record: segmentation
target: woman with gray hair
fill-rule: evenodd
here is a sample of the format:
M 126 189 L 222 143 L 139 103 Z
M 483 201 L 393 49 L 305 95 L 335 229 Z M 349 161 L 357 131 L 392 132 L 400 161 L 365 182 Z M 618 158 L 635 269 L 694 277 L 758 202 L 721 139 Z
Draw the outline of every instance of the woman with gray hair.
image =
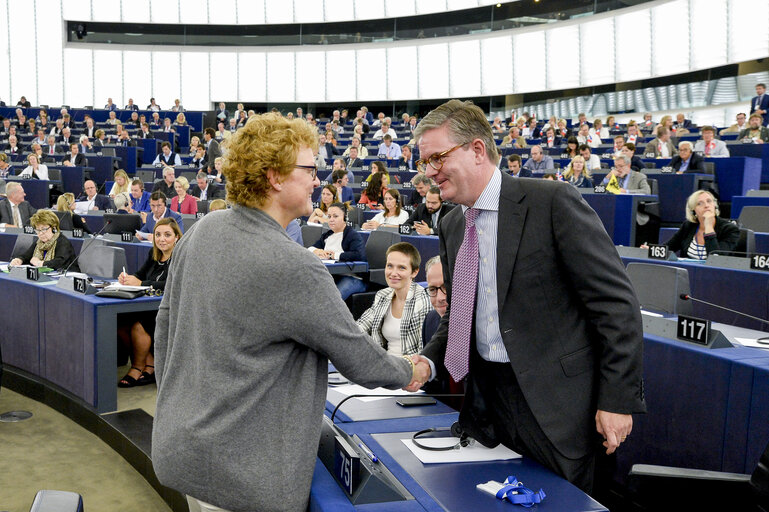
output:
M 709 191 L 699 190 L 689 196 L 686 203 L 686 220 L 675 234 L 666 244 L 669 250 L 679 252 L 681 257 L 686 257 L 701 260 L 706 259 L 709 254 L 715 251 L 730 251 L 734 250 L 739 240 L 740 234 L 738 227 L 727 220 L 719 217 L 720 212 L 716 198 Z
M 129 194 L 126 192 L 121 192 L 116 194 L 113 201 L 116 209 L 116 213 L 132 213 L 131 208 L 131 202 Z
M 307 510 L 327 390 L 328 359 L 346 378 L 365 386 L 398 388 L 425 381 L 430 372 L 427 363 L 385 354 L 385 350 L 359 329 L 320 259 L 288 237 L 285 228 L 294 219 L 312 213 L 312 192 L 319 184 L 313 154 L 318 145 L 315 130 L 302 119 L 289 120 L 273 113 L 254 116 L 230 138 L 229 149 L 224 158 L 223 171 L 227 179 L 227 197 L 233 208 L 203 217 L 190 228 L 176 247 L 156 321 L 155 338 L 155 363 L 158 391 L 152 441 L 152 462 L 160 483 L 186 494 L 193 511 L 209 505 L 229 510 Z

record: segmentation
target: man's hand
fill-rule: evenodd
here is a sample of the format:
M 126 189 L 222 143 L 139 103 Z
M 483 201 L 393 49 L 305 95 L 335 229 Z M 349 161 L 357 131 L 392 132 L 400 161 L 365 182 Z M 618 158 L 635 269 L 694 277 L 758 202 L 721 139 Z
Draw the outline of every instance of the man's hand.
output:
M 608 455 L 613 453 L 632 431 L 632 416 L 628 414 L 619 414 L 598 410 L 595 419 L 597 432 L 603 436 L 605 440 L 602 445 L 607 448 L 606 453 Z
M 404 390 L 411 392 L 416 392 L 430 379 L 431 373 L 430 365 L 425 358 L 418 354 L 412 354 L 411 359 L 414 364 L 414 370 L 411 382 Z
M 414 226 L 419 235 L 430 235 L 431 233 L 431 228 L 429 227 L 425 221 L 418 221 L 420 222 L 415 222 Z

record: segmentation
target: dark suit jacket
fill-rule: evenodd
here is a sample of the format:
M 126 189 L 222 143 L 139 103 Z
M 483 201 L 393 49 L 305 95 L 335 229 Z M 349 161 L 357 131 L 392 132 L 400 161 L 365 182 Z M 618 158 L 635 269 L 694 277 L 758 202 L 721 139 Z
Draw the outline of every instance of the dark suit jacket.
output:
M 72 164 L 76 166 L 87 166 L 87 160 L 84 154 L 80 153 L 78 153 L 75 157 L 74 161 L 73 162 L 71 153 L 68 153 L 66 157 L 62 160 L 65 161 L 72 161 Z
M 521 178 L 528 177 L 528 178 L 532 177 L 532 173 L 530 169 L 522 167 L 519 172 L 517 176 Z
M 94 200 L 94 206 L 96 206 L 98 210 L 104 210 L 114 208 L 112 202 L 108 196 L 101 194 L 97 193 Z M 76 201 L 88 201 L 87 196 L 81 195 Z
M 691 129 L 693 126 L 691 120 L 685 119 L 685 121 L 681 124 L 680 124 L 676 121 L 674 121 L 673 125 L 676 129 L 680 128 Z
M 129 110 L 138 111 L 139 109 L 138 105 L 134 104 L 132 105 L 126 105 L 124 108 L 124 110 Z
M 152 190 L 152 192 L 158 191 L 163 192 L 167 199 L 171 199 L 173 197 L 177 195 L 173 182 L 170 186 L 162 179 L 154 183 Z M 168 204 L 170 205 L 170 200 Z
M 353 168 L 357 168 L 362 167 L 363 163 L 363 160 L 359 158 L 354 159 L 354 160 L 348 157 L 346 166 L 348 169 Z
M 639 305 L 622 263 L 598 216 L 582 198 L 576 188 L 537 179 L 518 180 L 502 174 L 498 218 L 497 294 L 500 332 L 511 364 L 527 402 L 544 433 L 560 453 L 571 458 L 580 458 L 598 448 L 594 421 L 596 409 L 625 414 L 645 411 L 642 383 L 643 332 Z M 459 422 L 469 435 L 488 447 L 500 442 L 486 411 L 489 407 L 474 381 L 472 362 L 466 385 L 467 391 Z M 439 224 L 440 254 L 449 302 L 457 252 L 464 238 L 465 219 L 461 208 L 457 207 Z M 436 333 L 422 353 L 433 361 L 444 362 L 451 309 L 450 305 Z M 553 221 L 569 217 L 569 223 Z
M 154 135 L 151 130 L 146 133 L 146 134 L 142 131 L 141 130 L 138 134 L 139 137 L 143 139 L 154 138 Z
M 643 161 L 640 157 L 634 155 L 631 160 L 631 169 L 635 171 L 639 171 L 639 172 L 645 169 L 645 165 Z
M 413 224 L 416 222 L 424 221 L 429 227 L 433 229 L 435 234 L 437 234 L 437 230 L 432 222 L 432 215 L 427 210 L 426 203 L 422 203 L 417 206 L 408 219 L 404 224 Z M 444 202 L 439 211 L 438 220 L 439 226 L 445 217 L 454 207 Z
M 764 93 L 762 100 L 758 106 L 758 108 L 765 111 L 766 113 L 762 115 L 763 119 L 763 126 L 769 126 L 769 94 Z M 751 98 L 751 107 L 750 114 L 754 113 L 756 109 L 756 105 L 758 96 Z
M 354 228 L 350 226 L 346 226 L 343 233 L 342 244 L 343 251 L 338 261 L 366 261 L 365 245 L 360 235 L 356 232 Z M 313 246 L 319 249 L 324 249 L 326 239 L 333 234 L 333 230 L 327 230 Z
M 209 183 L 207 187 L 207 193 L 206 200 L 211 200 L 215 199 L 220 198 L 224 199 L 224 192 L 217 186 L 215 184 Z M 190 193 L 194 197 L 200 198 L 201 194 L 201 189 L 196 183 L 192 188 Z
M 420 195 L 418 191 L 415 189 L 413 189 L 410 196 L 409 204 L 414 205 L 418 205 L 423 204 L 423 201 L 424 197 Z
M 332 143 L 326 141 L 325 145 L 326 151 L 328 158 L 332 158 L 332 157 L 340 154 L 340 153 Z
M 704 162 L 704 157 L 696 153 L 692 152 L 687 170 L 686 169 L 685 173 L 705 173 Z M 678 154 L 671 159 L 670 165 L 675 171 L 679 170 L 683 162 L 682 158 Z
M 412 157 L 409 162 L 406 161 L 403 156 L 401 156 L 398 163 L 398 167 L 404 166 L 409 170 L 416 170 L 416 162 L 417 160 L 413 158 L 413 154 Z
M 11 224 L 15 224 L 12 214 L 11 203 L 6 199 L 1 201 L 0 202 L 0 223 Z M 32 215 L 37 211 L 28 201 L 24 201 L 19 204 L 19 212 L 24 226 L 29 225 L 29 221 Z M 21 225 L 16 227 L 22 227 Z
M 206 153 L 209 160 L 213 162 L 215 159 L 222 156 L 222 152 L 220 148 L 219 144 L 215 139 L 211 139 L 210 144 L 206 143 L 207 147 Z
M 715 230 L 716 237 L 705 237 L 705 246 L 707 254 L 717 250 L 726 251 L 730 251 L 734 250 L 739 240 L 740 232 L 738 227 L 725 219 L 717 217 L 714 232 Z M 666 244 L 670 251 L 680 252 L 679 256 L 686 257 L 689 246 L 699 227 L 699 223 L 693 223 L 686 220 L 679 229 Z
M 65 236 L 59 236 L 56 245 L 53 258 L 44 262 L 44 266 L 57 270 L 67 268 L 73 262 L 76 257 L 75 252 L 71 243 Z M 37 238 L 35 244 L 31 245 L 25 252 L 15 256 L 22 260 L 22 264 L 29 264 L 32 257 L 37 243 Z M 78 264 L 73 264 L 69 271 L 79 272 Z

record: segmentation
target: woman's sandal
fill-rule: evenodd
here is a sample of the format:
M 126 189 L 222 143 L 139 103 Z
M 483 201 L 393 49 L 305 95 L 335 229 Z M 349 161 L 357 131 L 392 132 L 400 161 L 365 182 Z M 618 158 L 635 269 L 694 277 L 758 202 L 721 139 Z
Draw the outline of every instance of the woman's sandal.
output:
M 151 384 L 156 382 L 155 374 L 154 372 L 150 373 L 143 370 L 141 376 L 137 380 L 137 385 L 141 386 Z M 154 365 L 145 365 L 145 368 L 149 367 L 154 369 Z
M 137 378 L 129 376 L 130 370 L 118 383 L 118 387 L 125 388 L 134 387 L 141 384 L 139 382 L 142 376 L 141 375 Z M 142 372 L 142 368 L 133 367 L 132 365 L 131 370 L 135 369 L 140 372 Z

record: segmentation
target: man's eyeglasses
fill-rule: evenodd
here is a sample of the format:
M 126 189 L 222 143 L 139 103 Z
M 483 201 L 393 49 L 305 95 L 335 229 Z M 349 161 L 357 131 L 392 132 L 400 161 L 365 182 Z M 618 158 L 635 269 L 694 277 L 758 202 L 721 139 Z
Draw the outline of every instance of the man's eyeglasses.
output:
M 299 165 L 298 164 L 294 167 L 304 169 L 310 171 L 311 177 L 314 180 L 317 176 L 318 170 L 317 166 L 313 166 Z
M 429 285 L 426 289 L 427 292 L 430 297 L 435 297 L 437 294 L 439 290 L 445 295 L 446 295 L 446 290 L 445 285 L 441 285 L 440 287 L 430 286 Z
M 425 172 L 428 162 L 430 166 L 437 171 L 441 170 L 443 163 L 443 159 L 449 154 L 453 151 L 463 146 L 468 143 L 462 143 L 447 150 L 440 153 L 433 154 L 425 160 L 426 159 L 421 159 L 416 162 L 417 169 L 421 172 Z

